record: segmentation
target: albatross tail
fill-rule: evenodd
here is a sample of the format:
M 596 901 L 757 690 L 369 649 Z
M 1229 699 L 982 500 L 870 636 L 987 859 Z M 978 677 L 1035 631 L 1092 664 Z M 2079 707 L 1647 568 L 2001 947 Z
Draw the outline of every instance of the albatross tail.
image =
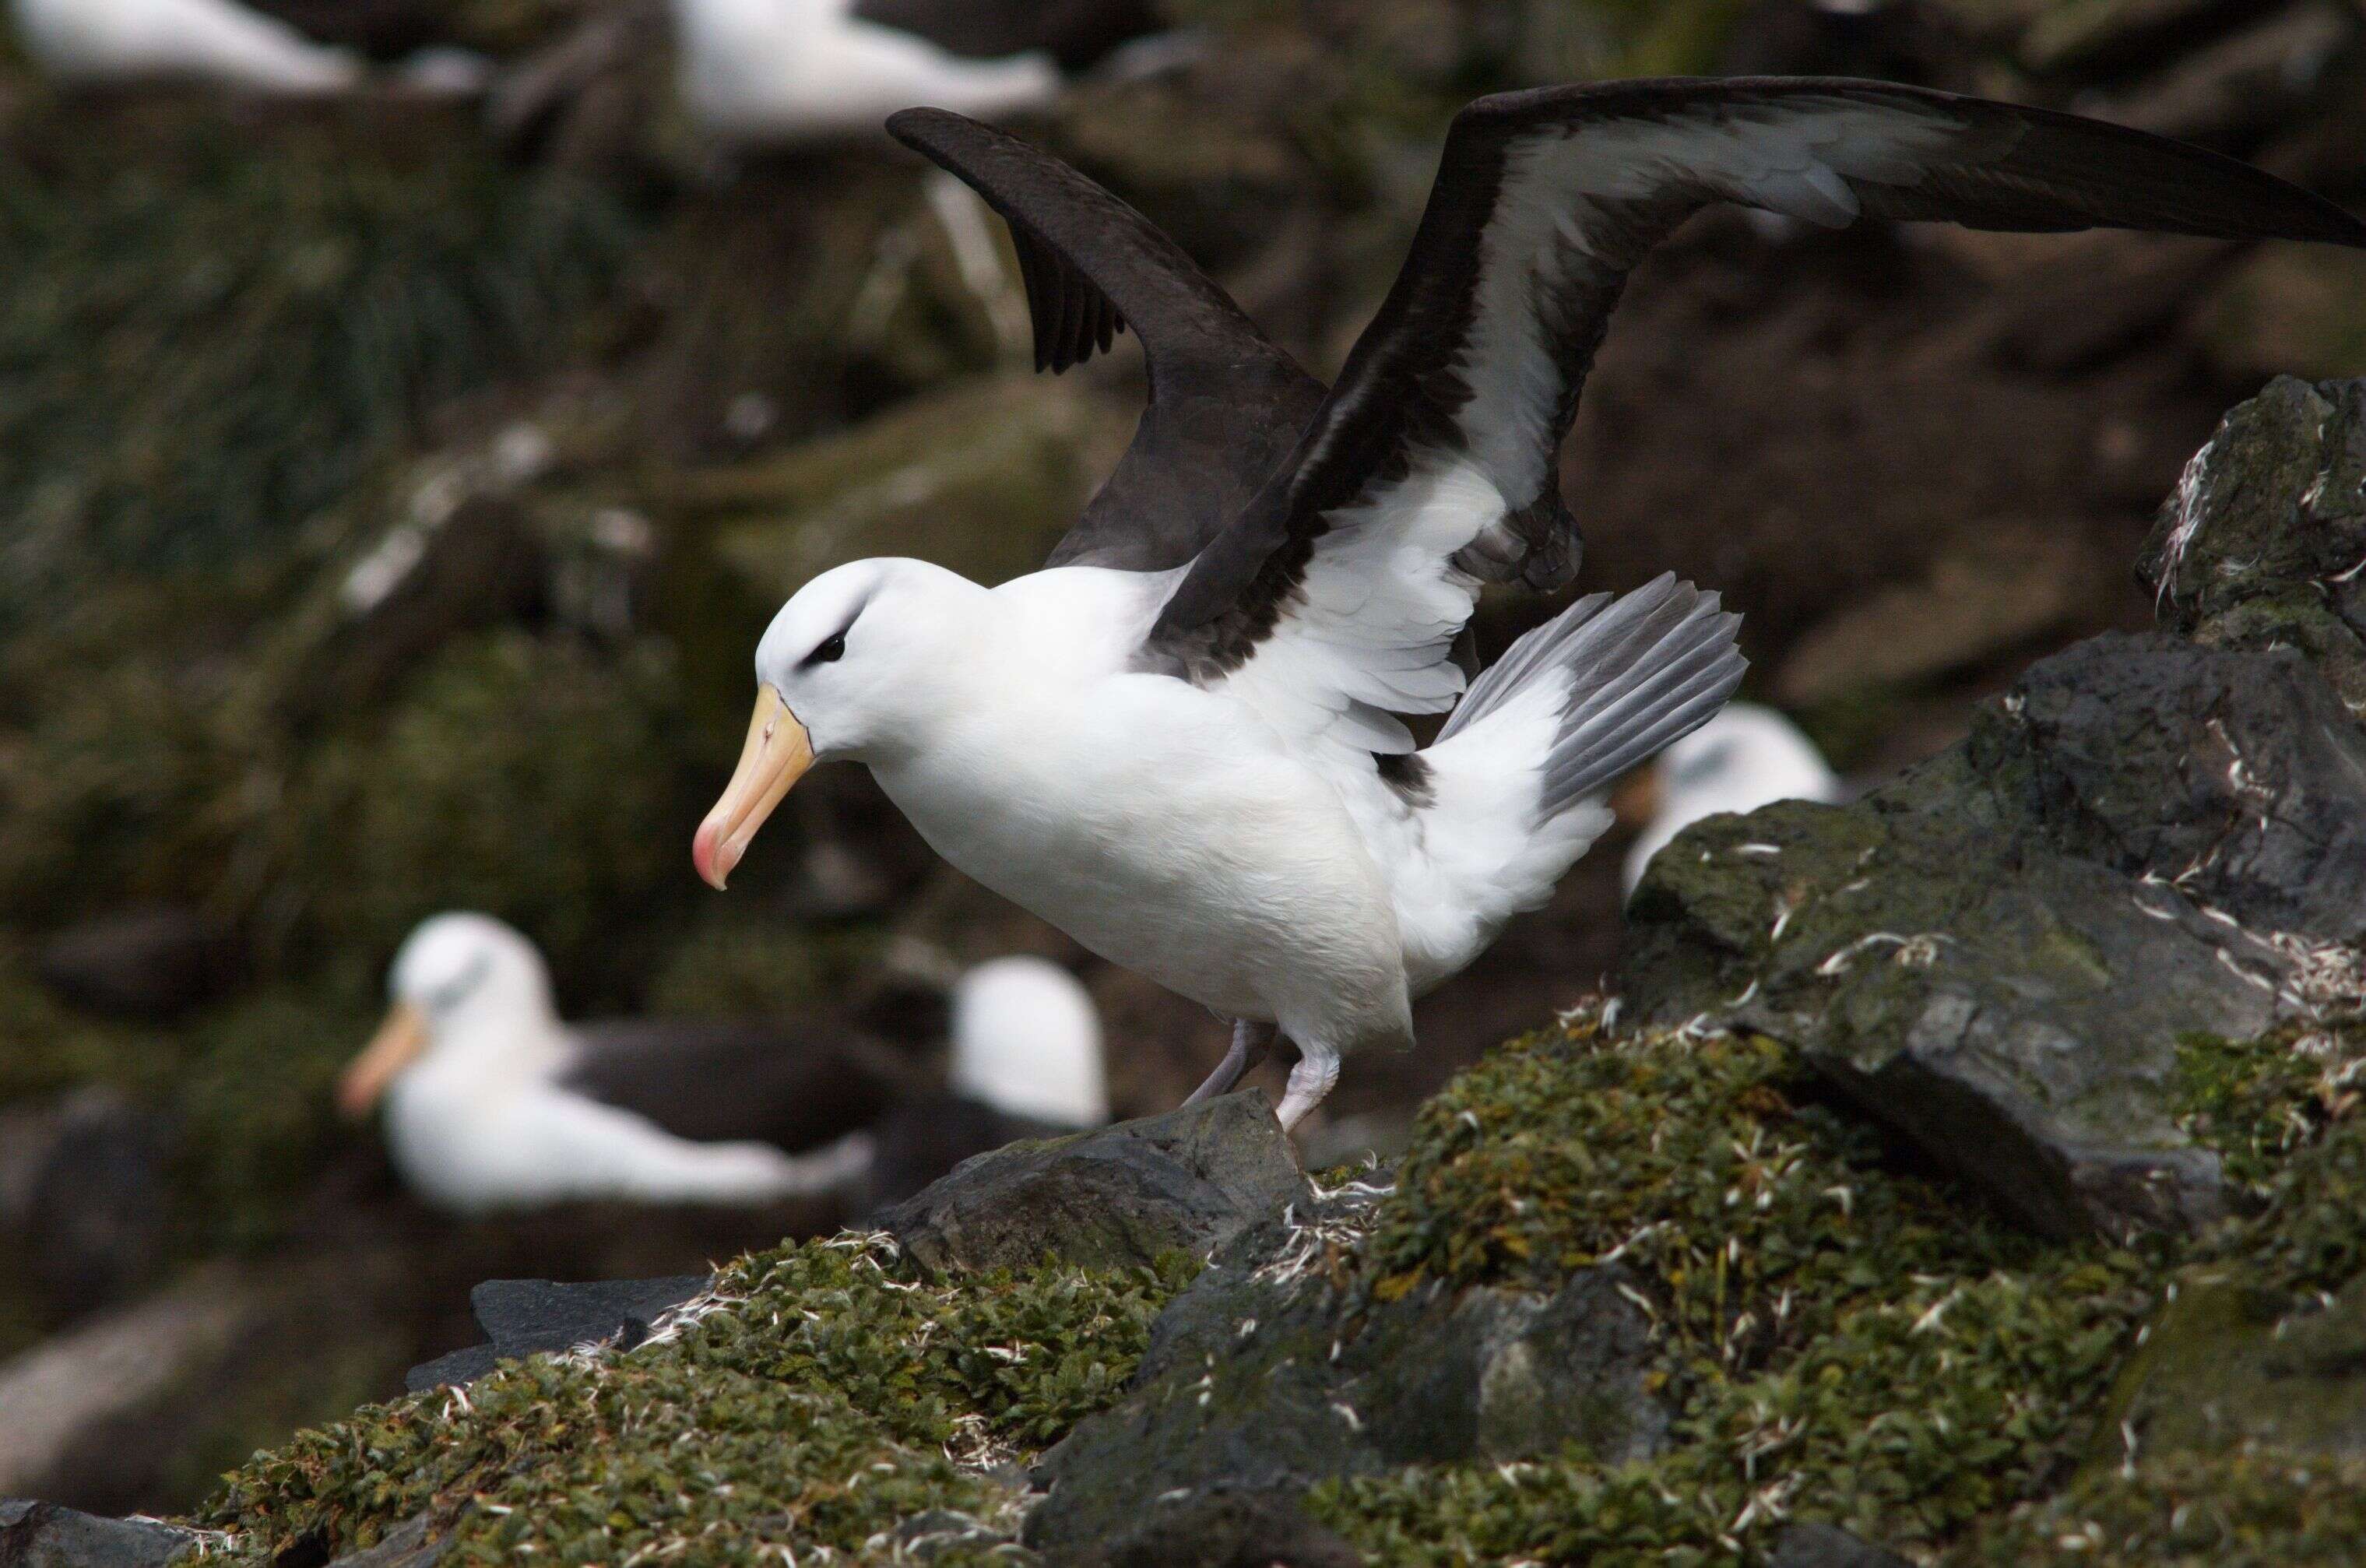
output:
M 1618 777 L 1710 718 L 1733 694 L 1746 667 L 1734 641 L 1740 616 L 1721 611 L 1718 598 L 1669 574 L 1627 595 L 1589 595 L 1520 639 L 1478 677 L 1429 748 L 1420 753 L 1414 789 L 1424 852 L 1422 874 L 1399 889 L 1400 913 L 1415 984 L 1453 973 L 1488 944 L 1510 916 L 1545 902 L 1558 880 L 1611 823 L 1600 796 Z

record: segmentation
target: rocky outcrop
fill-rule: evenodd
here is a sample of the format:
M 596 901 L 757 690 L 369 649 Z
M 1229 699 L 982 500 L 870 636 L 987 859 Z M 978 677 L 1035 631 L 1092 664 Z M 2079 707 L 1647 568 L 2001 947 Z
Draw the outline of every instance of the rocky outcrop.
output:
M 461 1349 L 409 1370 L 405 1386 L 413 1393 L 450 1384 L 466 1384 L 491 1371 L 500 1362 L 586 1345 L 628 1349 L 645 1340 L 662 1314 L 700 1295 L 711 1286 L 713 1275 L 684 1275 L 646 1280 L 565 1283 L 535 1280 L 485 1280 L 470 1292 L 471 1308 L 489 1342 Z
M 2034 1225 L 2057 1235 L 2203 1227 L 2230 1207 L 2219 1162 L 2180 1130 L 2174 1069 L 2182 1035 L 2248 1036 L 2360 994 L 2351 944 L 2366 932 L 2366 736 L 2341 696 L 2347 584 L 2329 581 L 2366 554 L 2360 387 L 2282 384 L 2231 414 L 2220 437 L 2194 459 L 2151 556 L 2171 625 L 2198 636 L 2109 634 L 2038 664 L 1977 716 L 1968 741 L 1844 808 L 1789 805 L 1702 823 L 1657 857 L 1636 896 L 1626 987 L 1651 1019 L 1760 1029 L 1794 1043 L 1843 1091 Z M 2324 648 L 2333 682 L 2309 655 Z
M 2284 376 L 2230 413 L 2211 443 L 2193 459 L 2144 550 L 2138 570 L 2155 590 L 2162 626 L 2207 646 L 2237 649 L 2293 648 L 2303 650 L 2354 711 L 2366 701 L 2366 382 L 2311 384 Z
M 197 1532 L 156 1521 L 96 1517 L 51 1504 L 23 1500 L 0 1500 L 0 1563 L 9 1568 L 158 1568 L 197 1557 L 200 1540 Z
M 1608 1465 L 1651 1457 L 1665 1440 L 1668 1415 L 1648 1391 L 1652 1340 L 1628 1273 L 1615 1265 L 1580 1271 L 1556 1292 L 1425 1285 L 1388 1302 L 1361 1301 L 1339 1290 L 1333 1274 L 1367 1224 L 1382 1190 L 1359 1187 L 1317 1197 L 1235 1237 L 1160 1318 L 1127 1399 L 1085 1423 L 1045 1456 L 1038 1473 L 1050 1494 L 1029 1517 L 1028 1542 L 1056 1553 L 1204 1529 L 1233 1516 L 1232 1498 L 1287 1498 L 1325 1480 L 1417 1463 L 1506 1463 L 1577 1450 Z
M 883 1212 L 876 1223 L 924 1268 L 941 1273 L 1022 1267 L 1051 1257 L 1090 1267 L 1149 1265 L 1166 1252 L 1202 1253 L 1308 1196 L 1305 1179 L 1263 1092 L 1251 1091 L 1098 1131 L 1011 1146 L 973 1158 L 914 1198 Z

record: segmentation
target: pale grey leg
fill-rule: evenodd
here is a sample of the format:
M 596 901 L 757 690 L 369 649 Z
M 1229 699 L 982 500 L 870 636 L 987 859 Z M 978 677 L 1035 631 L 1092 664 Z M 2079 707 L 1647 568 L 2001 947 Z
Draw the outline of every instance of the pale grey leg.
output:
M 1245 1073 L 1262 1062 L 1272 1048 L 1276 1036 L 1276 1026 L 1245 1020 L 1234 1021 L 1232 1043 L 1224 1057 L 1211 1076 L 1182 1102 L 1188 1106 L 1229 1092 Z

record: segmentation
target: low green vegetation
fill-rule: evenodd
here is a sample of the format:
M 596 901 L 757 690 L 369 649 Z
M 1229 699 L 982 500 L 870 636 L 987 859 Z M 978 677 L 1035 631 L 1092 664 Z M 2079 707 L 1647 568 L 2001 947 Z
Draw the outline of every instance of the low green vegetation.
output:
M 2366 1530 L 2366 1506 L 2331 1468 L 2235 1452 L 2209 1461 L 2172 1454 L 2135 1471 L 2093 1461 L 2115 1371 L 2191 1258 L 2253 1271 L 2299 1297 L 2352 1276 L 2366 1130 L 2321 1098 L 2326 1068 L 2283 1035 L 2251 1043 L 2190 1042 L 2183 1089 L 2192 1130 L 2259 1179 L 2264 1208 L 2190 1247 L 2055 1244 L 2024 1234 L 1886 1146 L 1861 1120 L 1825 1105 L 1786 1049 L 1763 1038 L 1606 1032 L 1584 1021 L 1512 1042 L 1426 1106 L 1412 1149 L 1346 1276 L 1350 1302 L 1392 1299 L 1425 1280 L 1551 1286 L 1576 1268 L 1616 1258 L 1632 1269 L 1667 1353 L 1655 1390 L 1677 1416 L 1663 1454 L 1611 1470 L 1586 1461 L 1419 1468 L 1319 1487 L 1317 1514 L 1380 1562 L 1448 1564 L 1537 1561 L 1716 1562 L 1765 1545 L 1784 1519 L 1825 1519 L 1912 1553 L 1974 1563 L 2045 1555 L 2076 1534 L 2098 1562 L 2296 1562 Z M 246 1464 L 205 1514 L 254 1555 L 313 1534 L 343 1550 L 425 1508 L 456 1517 L 464 1560 L 491 1562 L 529 1544 L 575 1562 L 778 1542 L 880 1560 L 899 1520 L 945 1508 L 1009 1529 L 1020 1500 L 1009 1469 L 1118 1396 L 1157 1310 L 1190 1271 L 1100 1275 L 1057 1265 L 968 1283 L 928 1283 L 878 1239 L 849 1235 L 743 1259 L 724 1277 L 726 1303 L 670 1342 L 604 1360 L 529 1363 L 469 1390 L 373 1408 Z
M 717 1282 L 724 1303 L 664 1341 L 615 1359 L 517 1363 L 458 1393 L 441 1392 L 373 1408 L 254 1459 L 234 1474 L 198 1522 L 234 1532 L 240 1556 L 257 1561 L 308 1539 L 337 1551 L 368 1544 L 401 1520 L 428 1509 L 456 1522 L 455 1562 L 511 1563 L 526 1549 L 558 1562 L 648 1561 L 693 1551 L 701 1561 L 749 1561 L 787 1546 L 802 1562 L 877 1556 L 898 1522 L 931 1508 L 1007 1522 L 1020 1495 L 1015 1472 L 1006 1469 L 1113 1398 L 1145 1345 L 1151 1318 L 1193 1270 L 1179 1258 L 1155 1270 L 1103 1273 L 1049 1265 L 1026 1274 L 930 1285 L 884 1238 L 847 1235 L 739 1260 Z
M 1893 1168 L 1865 1124 L 1817 1105 L 1786 1051 L 1763 1038 L 1605 1035 L 1583 1026 L 1534 1036 L 1499 1051 L 1433 1101 L 1365 1255 L 1370 1290 L 1384 1296 L 1426 1279 L 1547 1282 L 1577 1267 L 1616 1257 L 1638 1270 L 1669 1352 L 1663 1393 L 1679 1414 L 1667 1454 L 1618 1472 L 1569 1464 L 1406 1472 L 1323 1492 L 1326 1519 L 1388 1562 L 1450 1562 L 1502 1559 L 1721 1561 L 1785 1517 L 1828 1519 L 1898 1548 L 1930 1547 L 2032 1493 L 2085 1442 L 2090 1400 L 2154 1299 L 2147 1259 L 2099 1245 L 2060 1247 L 2018 1233 L 1967 1194 Z

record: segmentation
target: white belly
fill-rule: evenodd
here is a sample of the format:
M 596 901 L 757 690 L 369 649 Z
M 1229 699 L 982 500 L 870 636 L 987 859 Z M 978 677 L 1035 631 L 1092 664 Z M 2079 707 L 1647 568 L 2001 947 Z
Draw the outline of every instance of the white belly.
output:
M 1401 1038 L 1406 1027 L 1403 961 L 1396 919 L 1380 876 L 1337 795 L 1226 701 L 1156 677 L 1127 676 L 1103 682 L 1087 715 L 1069 706 L 983 718 L 921 757 L 873 772 L 932 847 L 965 873 L 1066 931 L 1098 954 L 1136 970 L 1226 1017 L 1262 1020 L 1346 1050 L 1375 1037 Z

